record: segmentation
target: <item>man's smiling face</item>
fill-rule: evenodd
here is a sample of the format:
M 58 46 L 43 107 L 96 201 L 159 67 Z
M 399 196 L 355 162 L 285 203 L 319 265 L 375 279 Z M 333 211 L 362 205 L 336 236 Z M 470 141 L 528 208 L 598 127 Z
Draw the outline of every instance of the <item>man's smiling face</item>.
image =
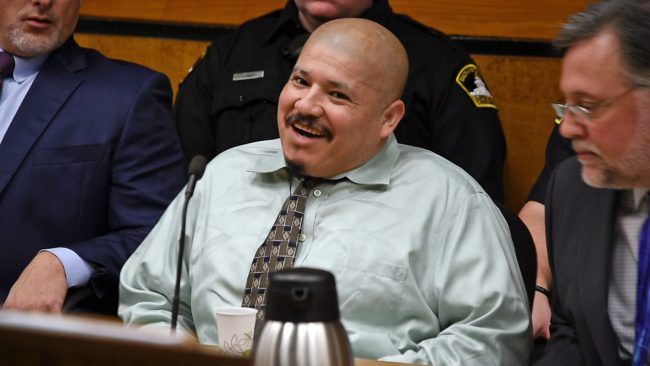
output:
M 278 112 L 278 126 L 285 158 L 289 166 L 297 168 L 299 174 L 321 177 L 331 177 L 358 167 L 371 159 L 382 147 L 403 114 L 403 103 L 395 98 L 391 83 L 380 79 L 382 70 L 370 61 L 371 55 L 363 55 L 363 46 L 359 47 L 359 52 L 348 52 L 345 48 L 337 47 L 336 42 L 318 41 L 306 44 L 290 77 L 280 96 Z

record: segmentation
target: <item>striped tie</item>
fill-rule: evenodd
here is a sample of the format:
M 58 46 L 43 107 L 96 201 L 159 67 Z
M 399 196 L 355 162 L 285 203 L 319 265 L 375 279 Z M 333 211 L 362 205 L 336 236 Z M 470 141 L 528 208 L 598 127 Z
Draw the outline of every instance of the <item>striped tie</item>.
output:
M 2 85 L 4 79 L 12 76 L 15 64 L 14 59 L 12 55 L 3 51 L 4 52 L 0 52 L 0 96 L 2 92 Z
M 242 307 L 258 308 L 257 319 L 264 319 L 264 309 L 266 305 L 266 290 L 268 286 L 268 273 L 292 267 L 295 259 L 300 234 L 302 230 L 302 224 L 307 197 L 317 182 L 311 179 L 304 179 L 284 203 L 265 241 L 258 249 L 252 262 L 246 285 Z

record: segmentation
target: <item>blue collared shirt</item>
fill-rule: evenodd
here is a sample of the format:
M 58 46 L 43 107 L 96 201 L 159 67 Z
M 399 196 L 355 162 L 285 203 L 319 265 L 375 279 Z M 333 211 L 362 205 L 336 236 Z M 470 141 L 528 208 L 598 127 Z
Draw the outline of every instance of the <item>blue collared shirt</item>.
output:
M 23 58 L 14 56 L 15 66 L 12 78 L 7 78 L 3 80 L 2 93 L 0 97 L 0 143 L 1 143 L 11 123 L 21 104 L 39 72 L 40 68 L 46 60 L 48 56 L 48 54 L 31 58 Z M 0 52 L 4 50 L 0 49 Z

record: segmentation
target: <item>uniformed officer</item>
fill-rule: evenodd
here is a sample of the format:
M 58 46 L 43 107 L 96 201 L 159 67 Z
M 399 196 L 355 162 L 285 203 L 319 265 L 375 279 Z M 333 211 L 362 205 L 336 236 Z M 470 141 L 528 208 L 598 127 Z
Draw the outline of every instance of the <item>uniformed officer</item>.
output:
M 503 201 L 503 166 L 506 154 L 506 144 L 493 98 L 476 64 L 467 53 L 440 32 L 430 29 L 406 16 L 393 13 L 387 0 L 289 0 L 285 8 L 247 22 L 214 42 L 180 85 L 175 107 L 175 121 L 187 161 L 196 154 L 202 154 L 210 158 L 229 148 L 250 142 L 279 137 L 276 122 L 278 96 L 291 71 L 303 44 L 309 33 L 321 24 L 329 20 L 342 17 L 361 17 L 380 23 L 394 33 L 407 49 L 410 65 L 408 81 L 402 98 L 407 107 L 406 115 L 395 132 L 399 142 L 432 150 L 458 165 L 472 175 L 495 200 Z

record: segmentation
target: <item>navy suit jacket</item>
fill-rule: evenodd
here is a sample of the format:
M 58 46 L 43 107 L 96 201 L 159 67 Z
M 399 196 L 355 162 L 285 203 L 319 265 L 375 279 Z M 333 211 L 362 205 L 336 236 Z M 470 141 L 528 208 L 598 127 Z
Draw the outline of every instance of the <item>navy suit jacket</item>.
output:
M 62 246 L 72 250 L 97 269 L 88 286 L 93 296 L 79 306 L 96 311 L 116 313 L 118 274 L 127 257 L 134 251 L 157 221 L 168 204 L 182 187 L 184 180 L 181 151 L 171 118 L 171 87 L 166 76 L 134 64 L 107 59 L 96 51 L 80 48 L 71 37 L 59 50 L 52 53 L 42 68 L 16 114 L 0 146 L 0 289 L 0 302 L 4 301 L 11 287 L 26 266 L 40 249 Z
M 544 348 L 543 355 L 534 365 L 561 366 L 565 365 L 612 366 L 628 364 L 620 358 L 618 351 L 619 342 L 608 315 L 608 294 L 615 219 L 616 202 L 618 194 L 615 190 L 591 188 L 582 181 L 580 164 L 574 156 L 558 166 L 551 180 L 546 197 L 546 218 L 549 259 L 553 273 L 554 293 L 553 315 L 551 322 L 551 338 Z

